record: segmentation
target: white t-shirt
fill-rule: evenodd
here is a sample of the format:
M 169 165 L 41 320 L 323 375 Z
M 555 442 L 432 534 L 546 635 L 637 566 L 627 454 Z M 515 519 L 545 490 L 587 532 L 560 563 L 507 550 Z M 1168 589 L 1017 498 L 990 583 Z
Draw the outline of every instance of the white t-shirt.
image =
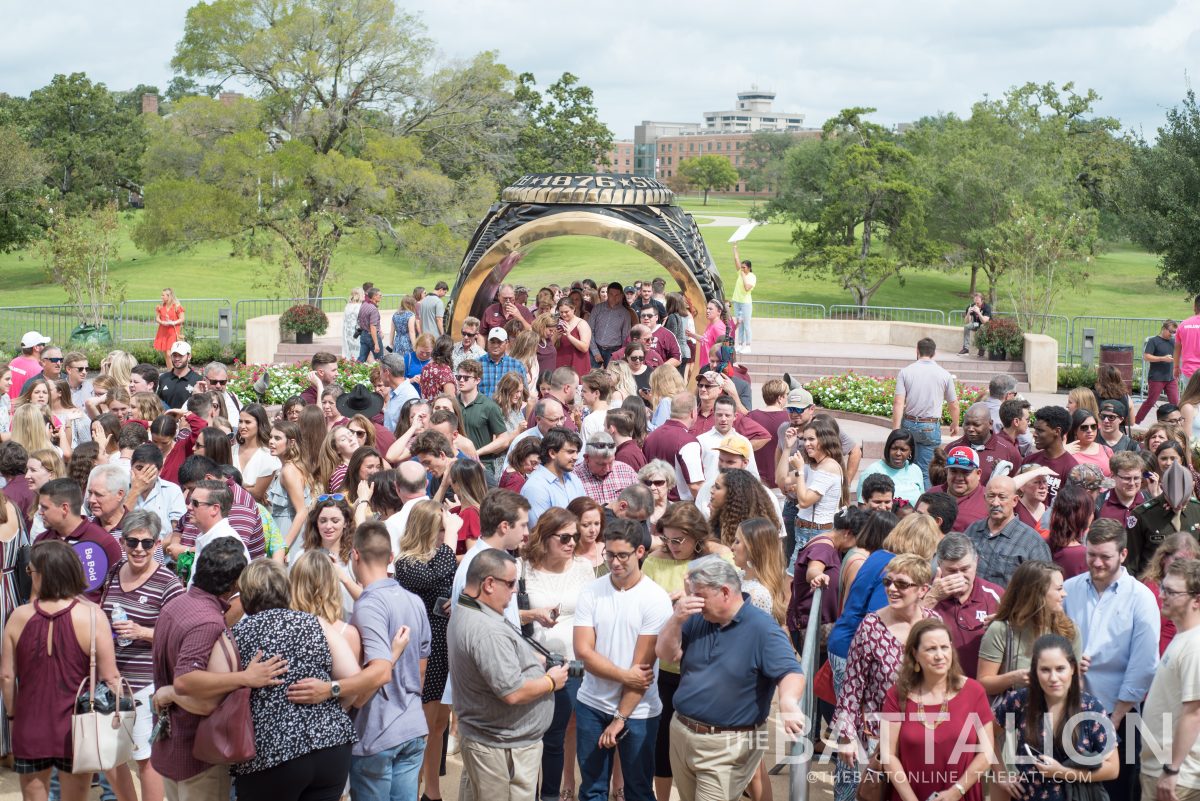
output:
M 1171 754 L 1174 732 L 1174 726 L 1182 704 L 1200 700 L 1200 627 L 1177 633 L 1160 659 L 1142 714 L 1142 723 L 1146 726 L 1141 759 L 1143 772 L 1152 776 L 1160 776 L 1162 764 L 1157 754 Z M 1194 790 L 1200 788 L 1200 741 L 1192 746 L 1181 765 L 1178 780 L 1180 786 Z M 1161 745 L 1155 747 L 1150 744 L 1156 739 Z
M 247 563 L 251 561 L 250 553 L 244 542 L 233 528 L 227 519 L 222 519 L 207 532 L 201 534 L 196 538 L 194 547 L 195 553 L 194 565 L 198 565 L 202 553 L 205 547 L 220 537 L 231 537 L 237 540 L 242 546 Z M 190 589 L 195 575 L 195 569 L 193 569 L 187 585 Z
M 658 634 L 673 613 L 668 593 L 644 575 L 630 590 L 617 591 L 609 576 L 592 581 L 580 592 L 575 611 L 575 628 L 594 628 L 596 637 L 595 650 L 621 669 L 632 666 L 637 639 L 641 636 Z M 587 671 L 584 676 L 578 695 L 579 701 L 607 715 L 616 714 L 624 686 L 620 682 L 599 678 Z M 654 679 L 630 716 L 635 719 L 645 719 L 660 715 L 662 707 L 656 684 L 658 675 L 658 660 L 653 658 Z
M 695 437 L 701 446 L 704 475 L 706 483 L 714 481 L 719 472 L 719 460 L 720 452 L 715 450 L 727 436 L 743 441 L 752 454 L 753 450 L 747 437 L 731 429 L 728 435 L 720 434 L 715 427 Z M 745 469 L 752 474 L 755 478 L 759 478 L 756 460 L 751 457 Z
M 400 543 L 406 528 L 408 518 L 417 501 L 409 501 L 404 503 L 401 510 L 390 516 L 384 522 L 389 534 L 392 556 L 388 566 L 388 575 L 394 574 L 394 563 L 400 552 Z M 457 598 L 457 592 L 452 596 L 452 600 Z
M 559 614 L 555 625 L 548 629 L 535 622 L 534 637 L 551 651 L 563 654 L 569 659 L 574 659 L 573 634 L 576 608 L 579 596 L 583 589 L 595 580 L 595 572 L 591 562 L 582 557 L 574 557 L 567 570 L 559 574 L 528 568 L 526 572 L 526 586 L 532 608 L 549 607 L 558 608 Z
M 280 470 L 282 465 L 279 459 L 271 454 L 265 447 L 258 447 L 245 466 L 241 471 L 244 485 L 254 485 L 261 477 L 272 476 Z M 239 467 L 239 446 L 235 443 L 232 448 L 232 462 L 235 467 Z
M 684 445 L 675 459 L 676 489 L 681 500 L 694 500 L 688 484 L 688 476 L 696 476 L 703 480 L 705 474 L 701 447 L 698 441 L 688 443 Z M 683 472 L 686 467 L 687 473 Z

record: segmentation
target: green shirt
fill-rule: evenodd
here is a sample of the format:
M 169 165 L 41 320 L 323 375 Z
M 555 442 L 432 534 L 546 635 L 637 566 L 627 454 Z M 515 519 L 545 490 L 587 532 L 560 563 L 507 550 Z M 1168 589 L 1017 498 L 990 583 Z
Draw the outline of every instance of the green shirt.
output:
M 464 427 L 467 435 L 477 449 L 491 443 L 496 435 L 503 434 L 507 432 L 504 416 L 497 404 L 491 399 L 478 392 L 475 398 L 469 405 L 463 405 Z

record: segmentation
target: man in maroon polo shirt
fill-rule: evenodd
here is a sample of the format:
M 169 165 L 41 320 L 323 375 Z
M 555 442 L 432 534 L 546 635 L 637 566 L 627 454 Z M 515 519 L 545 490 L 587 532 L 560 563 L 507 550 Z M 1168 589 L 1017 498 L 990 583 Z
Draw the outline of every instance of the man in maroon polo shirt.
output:
M 695 419 L 696 405 L 695 397 L 690 392 L 682 392 L 672 397 L 671 406 L 671 417 L 646 438 L 643 448 L 647 460 L 660 459 L 674 466 L 676 475 L 676 486 L 670 492 L 669 497 L 672 501 L 693 499 L 704 480 L 702 449 L 696 438 L 688 429 Z
M 647 460 L 641 447 L 633 437 L 634 431 L 634 422 L 632 413 L 622 409 L 610 409 L 606 414 L 605 420 L 607 432 L 612 436 L 616 446 L 615 459 L 628 465 L 636 471 L 645 465 Z
M 80 559 L 86 583 L 85 596 L 98 603 L 108 571 L 123 559 L 122 550 L 116 539 L 96 523 L 81 517 L 79 513 L 83 500 L 82 490 L 72 478 L 50 480 L 39 490 L 38 507 L 47 530 L 39 535 L 36 542 L 58 539 L 71 546 Z
M 649 332 L 646 344 L 661 356 L 664 364 L 678 366 L 682 360 L 682 353 L 677 339 L 669 330 L 662 326 L 658 310 L 653 306 L 648 306 L 641 309 L 639 313 L 639 320 L 641 325 L 647 328 Z
M 697 378 L 697 418 L 691 429 L 692 433 L 698 436 L 712 429 L 716 423 L 715 409 L 718 398 L 726 398 L 733 404 L 735 415 L 733 422 L 733 430 L 750 440 L 752 449 L 756 451 L 771 442 L 771 433 L 746 415 L 736 391 L 736 387 L 731 379 L 714 371 L 706 371 Z
M 927 607 L 933 609 L 948 627 L 963 670 L 966 675 L 973 675 L 977 670 L 980 643 L 991 617 L 998 609 L 1004 589 L 977 576 L 978 557 L 974 546 L 966 536 L 951 532 L 943 538 L 937 549 L 938 573 L 922 603 Z
M 485 310 L 482 317 L 484 331 L 490 331 L 495 328 L 504 328 L 506 323 L 515 319 L 527 330 L 531 327 L 534 317 L 533 313 L 523 305 L 517 302 L 513 285 L 509 284 L 504 284 L 499 287 L 496 298 L 496 302 L 488 306 Z
M 1101 498 L 1097 517 L 1117 520 L 1128 532 L 1138 523 L 1133 510 L 1150 499 L 1141 489 L 1144 466 L 1141 458 L 1136 452 L 1122 451 L 1113 454 L 1110 460 L 1110 467 L 1115 484 Z
M 973 522 L 984 519 L 988 513 L 988 505 L 986 500 L 984 486 L 980 481 L 980 469 L 978 456 L 972 448 L 965 446 L 959 446 L 950 449 L 947 454 L 947 485 L 930 488 L 934 492 L 946 492 L 955 499 L 958 507 L 958 515 L 951 530 L 962 533 Z
M 990 412 L 985 403 L 977 403 L 969 407 L 965 416 L 963 437 L 949 444 L 948 449 L 960 446 L 966 446 L 976 451 L 980 465 L 980 483 L 986 485 L 990 479 L 995 466 L 1002 461 L 1008 461 L 1012 466 L 1009 475 L 1015 475 L 1021 466 L 1022 460 L 1018 448 L 1005 437 L 1000 434 L 993 433 Z
M 756 450 L 754 454 L 760 477 L 765 486 L 772 489 L 776 488 L 775 478 L 776 462 L 776 450 L 778 446 L 778 430 L 790 420 L 787 409 L 788 385 L 781 379 L 771 379 L 764 383 L 761 390 L 764 406 L 747 413 L 746 417 L 766 429 L 771 437 L 767 445 Z
M 301 396 L 307 405 L 317 405 L 325 388 L 336 382 L 338 377 L 338 360 L 334 354 L 326 352 L 318 352 L 312 356 L 310 362 L 311 370 L 307 375 L 309 385 L 301 392 Z

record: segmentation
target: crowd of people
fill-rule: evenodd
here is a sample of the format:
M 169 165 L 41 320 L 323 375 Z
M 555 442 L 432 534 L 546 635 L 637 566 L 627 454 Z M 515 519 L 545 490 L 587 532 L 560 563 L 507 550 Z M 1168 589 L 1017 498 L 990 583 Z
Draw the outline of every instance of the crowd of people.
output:
M 83 799 L 92 776 L 74 772 L 70 721 L 94 629 L 98 677 L 134 697 L 133 759 L 95 778 L 118 801 L 239 797 L 243 799 L 528 799 L 772 799 L 765 755 L 773 706 L 783 735 L 826 740 L 839 800 L 886 784 L 893 799 L 981 799 L 986 785 L 1011 797 L 1073 798 L 1072 786 L 1103 782 L 1115 798 L 1200 792 L 1194 631 L 1200 631 L 1200 486 L 1191 467 L 1191 434 L 1173 405 L 1144 436 L 1129 428 L 1131 404 L 1122 386 L 1106 386 L 1033 411 L 1006 374 L 993 378 L 986 397 L 965 404 L 927 339 L 897 381 L 893 426 L 877 462 L 790 376 L 768 379 L 753 399 L 725 307 L 710 302 L 699 334 L 686 299 L 649 280 L 632 287 L 581 282 L 528 295 L 505 283 L 483 315 L 445 332 L 444 284 L 419 300 L 406 295 L 385 348 L 373 286 L 366 286 L 356 324 L 357 358 L 374 361 L 369 386 L 347 386 L 334 353 L 313 355 L 306 389 L 276 410 L 229 393 L 226 365 L 192 366 L 186 341 L 172 341 L 165 373 L 114 351 L 91 379 L 85 358 L 29 332 L 18 360 L 0 369 L 11 418 L 0 418 L 0 577 L 2 737 L 27 798 Z M 208 719 L 239 699 L 253 727 L 253 750 L 235 760 L 212 762 Z M 456 752 L 464 765 L 459 788 L 444 786 L 445 759 Z M 817 672 L 803 676 L 798 656 L 814 631 Z M 821 700 L 811 721 L 800 714 L 806 680 Z M 1154 735 L 1141 755 L 1139 719 Z

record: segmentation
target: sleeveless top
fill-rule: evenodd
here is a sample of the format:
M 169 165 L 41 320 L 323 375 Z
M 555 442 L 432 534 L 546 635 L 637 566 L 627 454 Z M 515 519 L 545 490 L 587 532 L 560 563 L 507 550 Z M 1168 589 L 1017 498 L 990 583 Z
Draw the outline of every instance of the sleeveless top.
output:
M 565 332 L 560 338 L 556 350 L 556 367 L 570 367 L 581 376 L 586 375 L 591 369 L 590 355 L 588 351 L 579 351 L 569 340 Z M 578 330 L 583 323 L 580 319 L 571 331 L 578 339 Z
M 21 632 L 16 645 L 15 662 L 17 682 L 16 699 L 17 712 L 13 725 L 14 756 L 23 759 L 72 758 L 71 718 L 79 685 L 89 672 L 89 654 L 80 647 L 71 618 L 71 611 L 78 602 L 74 601 L 56 613 L 46 613 L 34 600 L 34 613 Z

